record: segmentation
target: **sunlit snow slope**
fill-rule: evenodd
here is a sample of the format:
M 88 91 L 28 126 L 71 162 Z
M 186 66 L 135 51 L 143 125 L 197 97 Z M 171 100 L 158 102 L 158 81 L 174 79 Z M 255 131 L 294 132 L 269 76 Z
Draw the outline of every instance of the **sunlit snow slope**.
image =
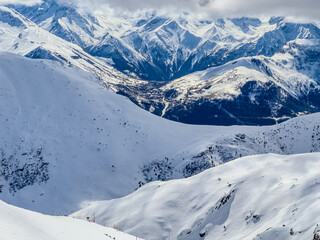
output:
M 15 207 L 0 201 L 0 239 L 3 240 L 58 240 L 104 240 L 108 239 L 127 240 L 137 240 L 137 238 L 111 228 L 107 228 L 96 224 L 71 218 L 72 217 L 60 217 L 44 215 Z
M 283 156 L 271 154 L 246 157 L 212 169 L 191 178 L 166 182 L 155 182 L 148 184 L 132 194 L 123 198 L 109 201 L 93 203 L 88 207 L 74 214 L 75 217 L 82 218 L 95 215 L 98 223 L 109 225 L 115 224 L 124 230 L 150 240 L 198 240 L 202 239 L 231 240 L 287 240 L 291 239 L 304 240 L 319 239 L 320 235 L 320 183 L 320 153 Z
M 0 118 L 1 138 L 0 197 L 10 203 L 43 212 L 61 214 L 77 210 L 81 202 L 88 200 L 97 200 L 122 196 L 135 190 L 144 179 L 141 169 L 146 163 L 172 155 L 178 151 L 209 137 L 214 132 L 221 131 L 217 128 L 203 127 L 194 127 L 170 122 L 155 116 L 139 108 L 123 97 L 117 95 L 104 87 L 92 74 L 62 65 L 56 62 L 29 59 L 5 53 L 1 53 L 0 58 L 0 74 L 1 78 L 0 99 Z
M 271 127 L 224 127 L 184 125 L 166 120 L 153 115 L 137 107 L 127 99 L 110 91 L 90 73 L 62 65 L 58 62 L 45 60 L 33 60 L 6 53 L 0 53 L 0 77 L 1 81 L 0 94 L 0 198 L 11 204 L 46 213 L 63 215 L 80 209 L 86 201 L 103 200 L 125 196 L 149 181 L 189 177 L 207 169 L 243 156 L 272 152 L 286 154 L 311 152 L 320 150 L 319 138 L 320 134 L 319 114 L 299 118 Z

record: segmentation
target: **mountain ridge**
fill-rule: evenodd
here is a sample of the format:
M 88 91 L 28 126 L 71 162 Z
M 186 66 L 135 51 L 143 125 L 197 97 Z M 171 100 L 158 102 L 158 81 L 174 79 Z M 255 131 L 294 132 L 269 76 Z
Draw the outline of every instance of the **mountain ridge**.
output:
M 0 116 L 1 136 L 0 153 L 2 157 L 0 163 L 0 198 L 12 204 L 29 209 L 52 214 L 57 211 L 63 215 L 80 209 L 86 201 L 92 201 L 122 197 L 134 191 L 146 183 L 157 180 L 167 180 L 189 177 L 208 169 L 236 159 L 243 156 L 261 154 L 270 152 L 284 154 L 305 153 L 319 151 L 320 147 L 318 141 L 320 135 L 319 114 L 296 118 L 275 126 L 263 127 L 233 126 L 229 127 L 188 125 L 174 122 L 155 116 L 139 108 L 127 99 L 114 93 L 103 84 L 94 74 L 53 61 L 31 59 L 7 53 L 0 53 L 0 72 L 2 83 L 0 90 Z
M 132 194 L 123 198 L 106 201 L 98 201 L 89 203 L 87 207 L 71 215 L 80 219 L 95 214 L 97 222 L 101 224 L 116 224 L 130 233 L 152 240 L 164 239 L 185 240 L 216 239 L 244 240 L 295 239 L 307 240 L 319 237 L 319 208 L 317 204 L 319 200 L 319 178 L 316 170 L 319 166 L 319 153 L 286 156 L 270 154 L 245 157 L 206 171 L 190 178 L 163 182 L 155 182 L 148 184 Z

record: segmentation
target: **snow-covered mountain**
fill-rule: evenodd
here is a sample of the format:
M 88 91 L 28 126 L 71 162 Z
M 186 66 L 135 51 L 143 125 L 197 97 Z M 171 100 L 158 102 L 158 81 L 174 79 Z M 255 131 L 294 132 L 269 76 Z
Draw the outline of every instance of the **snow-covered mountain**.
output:
M 187 125 L 173 122 L 153 115 L 137 107 L 127 99 L 110 91 L 93 74 L 52 61 L 44 60 L 32 60 L 3 52 L 0 56 L 0 75 L 1 79 L 0 98 L 1 153 L 0 176 L 0 197 L 8 203 L 45 213 L 56 213 L 63 214 L 78 210 L 86 202 L 121 197 L 132 192 L 147 182 L 158 180 L 167 180 L 192 176 L 207 169 L 243 156 L 270 152 L 284 154 L 314 152 L 320 149 L 319 139 L 320 133 L 319 114 L 297 118 L 272 127 L 224 127 Z
M 53 0 L 45 0 L 40 5 L 30 6 L 29 7 L 22 5 L 18 6 L 14 5 L 9 5 L 9 7 L 15 9 L 27 18 L 31 20 L 42 28 L 68 41 L 76 44 L 82 47 L 95 43 L 94 39 L 96 35 L 95 34 L 99 29 L 99 25 L 93 17 L 87 19 L 83 14 L 79 13 L 76 8 L 70 5 L 60 5 L 57 1 Z
M 53 0 L 44 0 L 42 4 L 29 7 L 16 5 L 0 6 L 0 52 L 0 103 L 0 199 L 11 204 L 44 213 L 63 215 L 83 209 L 72 216 L 80 218 L 95 218 L 100 224 L 117 227 L 146 239 L 290 239 L 320 239 L 318 204 L 318 165 L 320 146 L 320 113 L 302 116 L 319 111 L 320 30 L 316 23 L 294 23 L 284 18 L 227 18 L 214 21 L 195 21 L 186 14 L 172 18 L 146 11 L 131 16 L 91 15 L 70 5 Z M 0 238 L 12 239 L 15 233 L 18 237 L 63 239 L 61 234 L 69 239 L 76 236 L 71 228 L 78 227 L 90 233 L 94 231 L 94 239 L 106 238 L 129 239 L 136 238 L 98 226 L 68 218 L 55 218 L 24 211 L 0 202 Z M 274 123 L 281 123 L 273 126 L 207 126 L 211 124 L 269 125 Z M 182 122 L 208 125 L 188 125 L 167 120 L 158 116 Z M 93 238 L 80 232 L 80 237 Z M 151 114 L 136 105 L 158 115 Z M 16 229 L 16 218 L 20 224 Z M 31 219 L 36 219 L 37 227 Z
M 235 124 L 265 125 L 283 121 L 300 115 L 319 111 L 318 91 L 319 73 L 319 46 L 320 32 L 318 23 L 297 23 L 281 17 L 263 18 L 228 18 L 206 21 L 196 20 L 185 14 L 172 18 L 159 14 L 155 11 L 144 11 L 126 16 L 116 15 L 108 12 L 103 15 L 92 15 L 70 5 L 58 3 L 54 0 L 46 0 L 41 4 L 29 7 L 16 5 L 8 8 L 18 12 L 35 25 L 39 26 L 48 37 L 48 31 L 60 39 L 58 46 L 69 45 L 73 48 L 77 45 L 82 49 L 67 51 L 57 48 L 32 47 L 30 53 L 15 50 L 17 36 L 7 36 L 6 46 L 1 49 L 36 58 L 55 58 L 60 55 L 63 61 L 79 66 L 97 74 L 115 91 L 128 97 L 139 106 L 157 115 L 173 120 L 187 123 L 228 125 Z M 31 42 L 44 42 L 33 38 Z M 21 35 L 21 42 L 26 42 L 25 38 Z M 51 56 L 54 51 L 59 53 Z
M 31 7 L 14 7 L 21 13 L 45 29 L 68 41 L 78 44 L 93 55 L 110 59 L 114 62 L 114 66 L 122 71 L 127 70 L 135 73 L 143 79 L 150 80 L 172 80 L 198 70 L 204 70 L 209 67 L 221 65 L 242 57 L 259 55 L 272 56 L 290 41 L 298 39 L 320 39 L 320 30 L 316 24 L 292 23 L 283 18 L 267 18 L 263 19 L 251 18 L 220 19 L 213 21 L 204 21 L 194 20 L 186 14 L 178 16 L 174 18 L 162 16 L 155 12 L 140 12 L 131 16 L 101 15 L 93 16 L 87 13 L 82 12 L 69 5 L 62 5 L 53 0 L 46 0 L 42 4 Z
M 319 111 L 319 103 L 318 99 L 319 93 L 319 38 L 312 39 L 298 39 L 287 42 L 281 49 L 271 56 L 240 57 L 233 61 L 201 71 L 187 75 L 162 85 L 150 83 L 153 87 L 139 87 L 133 91 L 120 90 L 119 92 L 127 96 L 143 108 L 156 114 L 172 120 L 188 123 L 199 124 L 212 124 L 227 125 L 238 124 L 261 125 L 272 124 L 305 114 Z
M 318 170 L 320 166 L 320 153 L 287 156 L 270 154 L 257 156 L 246 157 L 209 170 L 191 178 L 166 182 L 154 182 L 146 185 L 134 193 L 123 198 L 107 201 L 91 203 L 88 207 L 72 215 L 82 219 L 95 215 L 97 222 L 109 226 L 114 224 L 131 233 L 152 240 L 163 240 L 167 239 L 178 240 L 223 239 L 238 240 L 269 240 L 273 239 L 282 240 L 297 239 L 302 240 L 319 239 L 320 235 L 319 195 L 320 183 Z
M 113 82 L 124 85 L 129 85 L 133 83 L 138 86 L 141 82 L 137 79 L 133 79 L 116 70 L 104 61 L 96 58 L 87 53 L 79 46 L 69 42 L 43 29 L 29 19 L 25 17 L 12 8 L 0 6 L 0 11 L 1 15 L 0 22 L 0 50 L 28 57 L 34 59 L 47 59 L 56 61 L 94 73 L 103 81 L 107 81 L 111 86 Z
M 320 63 L 319 40 L 296 40 L 289 42 L 277 53 L 270 57 L 261 56 L 240 58 L 235 61 L 229 62 L 221 66 L 211 68 L 187 75 L 158 88 L 158 91 L 149 92 L 144 95 L 144 101 L 138 102 L 141 106 L 160 115 L 173 120 L 197 124 L 217 124 L 221 125 L 234 124 L 258 124 L 262 125 L 273 124 L 307 113 L 319 112 L 319 75 Z
M 139 240 L 136 237 L 126 234 L 115 229 L 101 226 L 97 224 L 82 221 L 69 217 L 48 216 L 18 208 L 7 204 L 1 201 L 0 202 L 0 235 L 2 240 L 38 240 L 42 239 L 59 240 L 85 240 L 89 239 L 98 240 L 114 239 L 123 240 Z
M 200 128 L 174 123 L 157 117 L 137 107 L 128 100 L 111 92 L 92 74 L 55 62 L 40 60 L 31 60 L 13 55 L 2 53 L 0 58 L 1 90 L 0 116 L 1 128 L 1 170 L 0 174 L 1 188 L 1 199 L 19 206 L 48 213 L 53 213 L 57 211 L 62 214 L 78 209 L 83 201 L 119 197 L 135 190 L 144 179 L 142 168 L 145 164 L 168 155 L 173 155 L 177 149 L 183 149 L 195 142 L 199 142 L 208 132 L 209 127 Z M 194 131 L 198 132 L 199 136 L 194 136 Z

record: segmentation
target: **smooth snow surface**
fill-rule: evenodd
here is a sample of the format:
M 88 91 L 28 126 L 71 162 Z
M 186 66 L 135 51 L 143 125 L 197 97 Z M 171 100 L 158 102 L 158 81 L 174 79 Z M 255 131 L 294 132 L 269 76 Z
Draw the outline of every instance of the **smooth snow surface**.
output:
M 10 162 L 3 164 L 0 181 L 2 189 L 1 198 L 10 203 L 30 209 L 52 214 L 56 213 L 63 214 L 78 210 L 82 201 L 103 199 L 124 196 L 139 187 L 139 181 L 143 180 L 141 169 L 146 163 L 169 156 L 220 131 L 218 128 L 189 126 L 168 121 L 155 116 L 137 107 L 127 99 L 117 95 L 104 87 L 92 74 L 53 62 L 38 60 L 32 60 L 3 52 L 0 56 L 0 76 L 1 80 L 0 97 L 0 106 L 1 150 L 3 161 Z M 29 164 L 31 158 L 33 162 Z
M 320 153 L 314 153 L 289 156 L 283 156 L 272 154 L 246 157 L 209 170 L 190 178 L 165 182 L 155 182 L 148 184 L 132 194 L 120 199 L 95 203 L 72 215 L 79 218 L 95 215 L 98 223 L 108 225 L 115 224 L 126 231 L 150 240 L 163 240 L 167 239 L 176 240 L 195 240 L 200 239 L 215 240 L 292 240 L 311 240 L 320 221 Z
M 97 224 L 75 219 L 70 217 L 61 217 L 44 215 L 15 207 L 0 201 L 0 239 L 3 240 L 89 240 L 105 240 L 109 239 L 124 240 L 137 240 L 138 238 L 132 236 L 116 230 L 117 229 L 103 227 Z

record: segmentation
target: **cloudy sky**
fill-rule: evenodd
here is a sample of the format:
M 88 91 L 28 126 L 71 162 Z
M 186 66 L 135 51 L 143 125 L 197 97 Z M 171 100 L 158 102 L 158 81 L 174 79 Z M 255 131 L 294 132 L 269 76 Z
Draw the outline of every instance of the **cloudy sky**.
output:
M 31 5 L 36 4 L 42 1 L 40 0 L 0 0 L 0 5 L 11 4 L 11 3 L 16 4 L 20 4 Z
M 185 11 L 201 15 L 234 16 L 264 15 L 271 16 L 290 16 L 314 18 L 319 19 L 320 0 L 57 0 L 64 3 L 74 4 L 83 8 L 88 9 L 93 11 L 102 8 L 103 5 L 108 5 L 112 8 L 124 11 L 133 11 L 144 8 L 159 9 L 163 11 L 167 11 L 171 13 Z M 29 4 L 40 2 L 42 0 L 0 0 L 0 3 L 7 3 L 9 2 Z

